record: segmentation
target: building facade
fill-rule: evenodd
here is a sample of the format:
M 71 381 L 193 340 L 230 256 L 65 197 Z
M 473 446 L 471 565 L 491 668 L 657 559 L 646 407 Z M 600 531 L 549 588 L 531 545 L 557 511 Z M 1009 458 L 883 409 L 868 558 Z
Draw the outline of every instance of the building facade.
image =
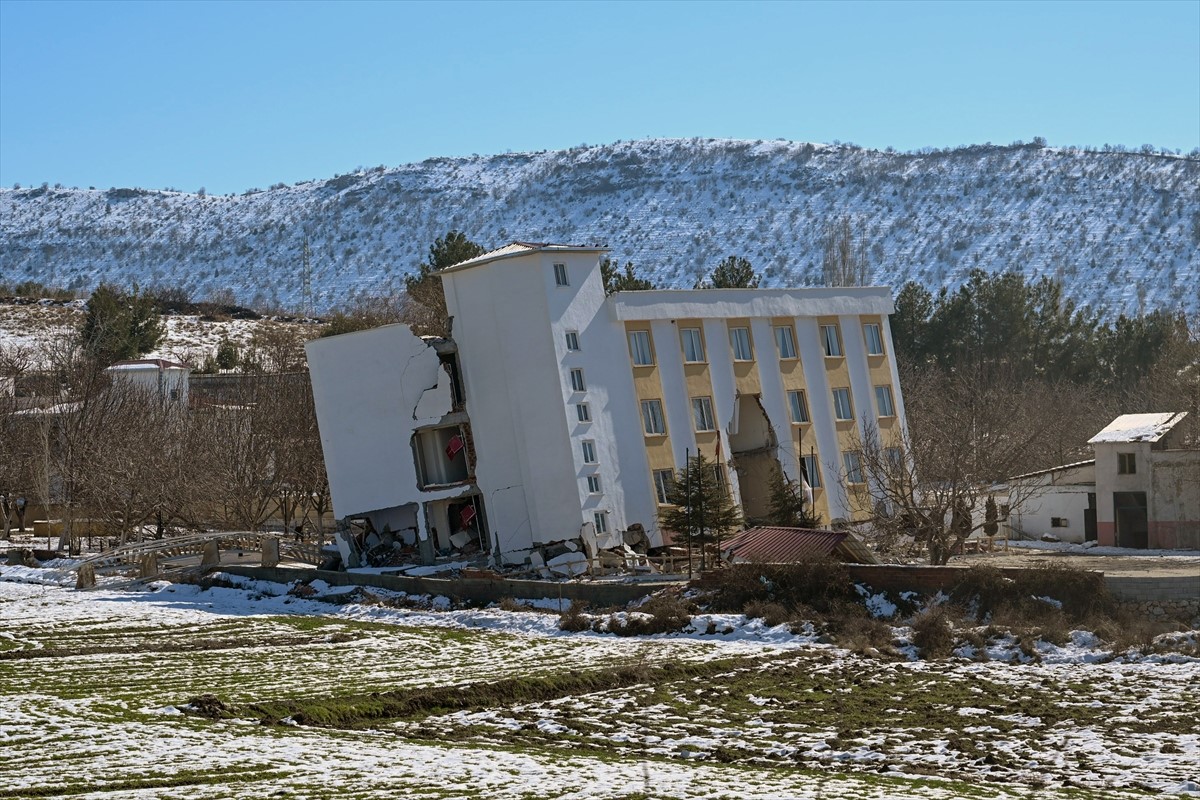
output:
M 307 347 L 336 514 L 370 515 L 443 549 L 452 536 L 470 535 L 506 562 L 522 562 L 535 545 L 641 529 L 654 546 L 665 541 L 657 520 L 673 472 L 699 451 L 711 460 L 747 518 L 765 513 L 767 477 L 777 464 L 788 478 L 810 485 L 814 510 L 826 521 L 863 519 L 871 510 L 857 450 L 868 435 L 899 446 L 906 426 L 887 319 L 893 304 L 887 288 L 726 289 L 625 292 L 606 297 L 599 266 L 604 248 L 516 243 L 441 271 L 453 341 L 420 341 L 401 325 L 315 341 Z M 393 407 L 363 402 L 362 390 L 400 401 Z M 406 381 L 421 380 L 417 393 Z M 382 446 L 387 456 L 368 456 Z

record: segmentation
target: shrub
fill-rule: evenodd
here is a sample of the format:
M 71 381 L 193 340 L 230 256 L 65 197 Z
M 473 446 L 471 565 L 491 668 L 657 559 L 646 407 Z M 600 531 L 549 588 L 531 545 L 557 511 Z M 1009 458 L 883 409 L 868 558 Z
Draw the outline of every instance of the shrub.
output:
M 758 601 L 752 601 L 745 606 L 744 611 L 745 616 L 749 618 L 761 618 L 766 626 L 773 627 L 783 624 L 791 620 L 794 615 L 784 606 L 777 603 Z
M 837 644 L 861 655 L 896 654 L 895 649 L 892 644 L 892 627 L 886 623 L 871 616 L 861 604 L 856 603 L 840 602 L 831 610 L 827 627 L 833 641 Z
M 1003 618 L 1009 625 L 1046 624 L 1063 624 L 1064 619 L 1077 622 L 1095 616 L 1111 616 L 1116 606 L 1105 585 L 1101 574 L 1066 565 L 1050 564 L 1012 573 L 1012 578 L 989 566 L 976 566 L 969 569 L 950 591 L 951 597 L 960 605 L 972 608 L 979 619 L 990 616 Z M 1061 604 L 1061 611 L 1053 605 L 1038 598 L 1050 598 Z
M 578 600 L 574 600 L 569 608 L 561 614 L 558 626 L 560 630 L 568 632 L 582 632 L 590 629 L 592 621 L 584 614 L 588 604 Z
M 653 597 L 636 611 L 624 616 L 610 615 L 607 620 L 599 619 L 593 623 L 593 630 L 600 631 L 607 627 L 608 632 L 621 636 L 634 636 L 678 632 L 691 624 L 691 611 L 687 605 L 675 595 L 659 595 Z
M 954 637 L 947 610 L 943 605 L 929 607 L 912 621 L 913 641 L 925 659 L 943 659 L 951 653 L 954 645 Z
M 828 612 L 836 602 L 854 600 L 856 595 L 848 573 L 842 564 L 831 559 L 817 559 L 793 564 L 736 564 L 709 579 L 715 586 L 709 605 L 713 610 L 734 613 L 742 612 L 751 602 L 774 603 L 793 610 L 805 605 L 821 612 Z

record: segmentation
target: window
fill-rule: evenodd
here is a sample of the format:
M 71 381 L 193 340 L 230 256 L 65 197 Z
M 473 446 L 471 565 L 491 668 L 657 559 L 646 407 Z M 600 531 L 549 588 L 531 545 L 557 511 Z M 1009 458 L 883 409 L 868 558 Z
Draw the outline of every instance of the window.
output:
M 566 349 L 569 351 L 580 351 L 579 337 L 577 331 L 569 331 L 565 333 L 566 345 Z
M 700 328 L 683 328 L 680 332 L 685 363 L 702 363 L 705 359 L 703 343 Z
M 883 355 L 884 352 L 880 328 L 880 324 L 870 323 L 863 325 L 864 336 L 866 345 L 868 355 Z
M 810 419 L 804 392 L 799 390 L 787 391 L 787 396 L 790 410 L 791 420 L 794 423 L 808 423 Z
M 597 494 L 601 493 L 601 480 L 599 475 L 589 475 L 587 478 L 588 493 L 593 494 Z
M 730 341 L 733 354 L 734 361 L 750 361 L 753 357 L 749 333 L 749 329 L 744 327 L 730 328 Z
M 816 456 L 813 454 L 802 457 L 802 467 L 804 472 L 804 476 L 812 489 L 817 489 L 822 487 L 821 476 L 819 466 Z
M 586 387 L 583 370 L 580 368 L 574 368 L 570 370 L 570 378 L 572 390 L 576 392 L 580 392 L 585 391 Z
M 863 484 L 864 480 L 860 453 L 856 451 L 851 451 L 843 454 L 843 458 L 846 474 L 847 483 L 852 484 Z
M 1125 474 L 1129 475 L 1136 474 L 1136 454 L 1132 453 L 1118 453 L 1118 474 Z
M 692 404 L 695 428 L 697 432 L 715 431 L 715 427 L 710 397 L 705 396 L 692 398 Z
M 875 393 L 879 417 L 891 417 L 895 416 L 895 411 L 892 392 L 889 385 L 875 386 Z
M 902 448 L 896 447 L 889 447 L 884 450 L 884 456 L 887 464 L 893 472 L 897 472 L 904 467 Z
M 1068 518 L 1055 517 L 1051 517 L 1051 527 L 1056 528 L 1063 528 L 1068 527 Z
M 577 415 L 578 421 L 582 423 L 586 423 L 591 421 L 590 408 L 587 403 L 581 403 L 576 405 Z
M 553 265 L 555 284 L 558 286 L 569 286 L 568 278 L 565 264 L 557 263 Z
M 774 330 L 778 353 L 780 359 L 792 359 L 796 358 L 796 349 L 793 329 L 791 325 L 775 326 Z
M 673 485 L 674 478 L 674 474 L 673 470 L 667 469 L 662 470 L 654 470 L 653 475 L 657 501 L 661 505 L 665 505 L 669 503 L 668 496 Z
M 594 520 L 595 532 L 599 534 L 606 533 L 608 532 L 608 517 L 607 512 L 595 512 L 593 516 Z
M 723 465 L 718 464 L 712 466 L 712 472 L 716 486 L 722 494 L 728 494 L 728 490 L 725 469 Z
M 630 352 L 633 364 L 637 366 L 653 365 L 654 361 L 650 343 L 649 331 L 630 331 L 628 335 Z
M 822 325 L 821 329 L 824 352 L 826 357 L 838 357 L 842 356 L 842 352 L 838 328 L 837 325 Z
M 588 440 L 582 441 L 582 452 L 584 464 L 596 464 L 598 463 L 594 441 Z
M 832 390 L 835 415 L 835 419 L 840 421 L 853 420 L 853 411 L 850 392 L 849 388 L 836 388 Z
M 665 434 L 665 428 L 662 404 L 659 399 L 641 401 L 641 411 L 643 419 L 644 431 L 646 435 L 661 435 Z

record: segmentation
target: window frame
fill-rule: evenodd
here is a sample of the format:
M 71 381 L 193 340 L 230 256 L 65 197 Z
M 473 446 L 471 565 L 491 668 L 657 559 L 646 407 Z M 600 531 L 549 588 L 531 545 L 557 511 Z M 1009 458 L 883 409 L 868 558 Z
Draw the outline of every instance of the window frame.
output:
M 702 330 L 698 327 L 679 328 L 680 334 L 681 349 L 683 357 L 683 363 L 688 364 L 695 364 L 706 363 L 706 353 Z M 689 358 L 688 341 L 692 341 L 698 349 L 699 359 Z M 694 340 L 692 340 L 692 334 L 694 334 Z
M 793 424 L 807 424 L 812 422 L 807 403 L 806 394 L 804 390 L 787 390 L 786 394 L 790 419 Z
M 593 522 L 596 534 L 608 533 L 609 529 L 608 524 L 608 511 L 595 511 L 593 514 Z
M 815 454 L 801 455 L 810 489 L 815 490 L 823 488 L 822 483 L 819 460 Z
M 824 324 L 820 325 L 822 343 L 822 347 L 826 358 L 840 358 L 844 356 L 844 352 L 841 341 L 839 325 L 835 323 L 833 324 Z
M 587 465 L 598 465 L 598 456 L 595 445 L 595 440 L 586 439 L 581 441 L 581 454 L 583 459 L 583 463 Z
M 863 323 L 864 341 L 865 339 L 867 354 L 870 356 L 881 356 L 886 354 L 882 338 L 882 331 L 880 323 Z M 877 346 L 877 350 L 872 349 L 873 344 Z
M 860 452 L 855 450 L 852 450 L 843 452 L 843 464 L 847 484 L 852 485 L 864 485 L 866 482 L 862 462 L 862 456 Z
M 655 357 L 649 330 L 641 329 L 636 330 L 631 330 L 627 332 L 627 337 L 631 361 L 634 367 L 655 366 Z M 640 347 L 635 347 L 635 339 L 641 343 L 644 339 L 645 353 L 646 361 L 639 361 Z
M 576 367 L 569 370 L 571 387 L 573 392 L 586 392 L 586 381 L 583 368 Z
M 790 324 L 773 326 L 774 336 L 778 355 L 780 360 L 793 360 L 797 358 L 797 352 L 794 326 Z M 783 345 L 786 340 L 790 353 L 785 355 Z M 787 336 L 780 336 L 784 332 Z
M 666 435 L 665 415 L 661 399 L 653 398 L 639 401 L 643 424 L 644 436 L 662 436 Z M 650 422 L 657 422 L 658 430 L 651 430 Z M 648 409 L 655 409 L 654 413 L 649 416 L 647 414 Z
M 854 421 L 854 411 L 852 395 L 849 387 L 835 387 L 831 391 L 833 402 L 834 417 L 836 422 Z M 841 416 L 841 404 L 839 401 L 839 393 L 844 393 L 846 409 L 849 416 Z
M 674 482 L 675 471 L 671 469 L 652 470 L 652 480 L 654 484 L 656 500 L 658 505 L 670 505 L 668 498 L 669 494 Z
M 1137 475 L 1137 464 L 1136 453 L 1132 452 L 1119 452 L 1117 455 L 1117 474 L 1122 475 Z
M 896 416 L 896 412 L 893 392 L 890 384 L 875 385 L 875 394 L 878 416 L 882 418 L 891 418 Z M 883 402 L 886 397 L 886 412 L 884 407 L 885 403 Z
M 602 494 L 601 476 L 597 474 L 591 474 L 586 476 L 586 478 L 588 493 L 593 495 Z
M 577 352 L 581 350 L 578 331 L 572 330 L 565 332 L 566 350 L 569 352 Z
M 567 287 L 570 285 L 566 265 L 565 263 L 553 263 L 553 269 L 556 287 Z
M 713 412 L 711 396 L 696 396 L 691 398 L 693 423 L 695 432 L 700 433 L 716 432 L 715 419 Z M 710 427 L 699 427 L 703 423 L 707 423 Z
M 746 326 L 737 326 L 728 328 L 733 361 L 738 362 L 750 362 L 754 360 L 753 353 L 753 346 L 750 334 L 750 329 Z M 739 352 L 744 345 L 744 355 L 740 355 Z
M 588 403 L 576 403 L 577 419 L 578 423 L 592 423 L 592 418 L 590 412 L 590 407 Z

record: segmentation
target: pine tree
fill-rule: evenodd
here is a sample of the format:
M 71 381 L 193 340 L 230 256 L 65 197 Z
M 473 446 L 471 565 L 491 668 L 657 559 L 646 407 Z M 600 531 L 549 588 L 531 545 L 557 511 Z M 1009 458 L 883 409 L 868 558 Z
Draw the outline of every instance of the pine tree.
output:
M 716 469 L 720 467 L 700 454 L 696 454 L 685 467 L 678 470 L 667 494 L 668 507 L 659 513 L 659 523 L 665 529 L 671 531 L 688 543 L 701 545 L 701 569 L 707 569 L 707 555 L 704 547 L 708 542 L 719 541 L 723 535 L 737 529 L 742 523 L 741 515 L 730 494 L 724 480 L 718 481 Z
M 606 257 L 600 264 L 602 278 L 607 296 L 619 291 L 633 291 L 652 290 L 658 288 L 651 280 L 640 277 L 636 274 L 632 262 L 627 262 L 622 271 L 613 260 Z
M 405 287 L 409 302 L 406 320 L 416 333 L 423 335 L 449 336 L 449 321 L 440 277 L 437 273 L 441 270 L 483 254 L 485 248 L 467 238 L 463 231 L 451 230 L 443 237 L 439 237 L 430 247 L 427 261 L 419 265 L 417 273 L 405 277 Z
M 985 519 L 983 531 L 987 536 L 992 537 L 996 535 L 999 529 L 998 520 L 998 508 L 994 497 L 988 496 L 985 505 Z
M 134 359 L 154 349 L 165 335 L 165 328 L 153 297 L 140 292 L 136 284 L 128 295 L 110 284 L 101 284 L 89 298 L 86 308 L 86 316 L 80 332 L 80 339 L 85 353 L 99 365 L 108 365 L 121 360 Z
M 806 505 L 803 493 L 794 481 L 788 480 L 777 463 L 772 470 L 768 485 L 770 500 L 769 516 L 765 523 L 773 526 L 797 528 L 816 528 L 820 526 L 820 517 L 812 513 L 812 509 Z
M 730 255 L 717 264 L 710 276 L 709 281 L 711 288 L 719 289 L 726 288 L 758 288 L 761 278 L 755 273 L 751 264 L 747 259 L 736 255 Z

